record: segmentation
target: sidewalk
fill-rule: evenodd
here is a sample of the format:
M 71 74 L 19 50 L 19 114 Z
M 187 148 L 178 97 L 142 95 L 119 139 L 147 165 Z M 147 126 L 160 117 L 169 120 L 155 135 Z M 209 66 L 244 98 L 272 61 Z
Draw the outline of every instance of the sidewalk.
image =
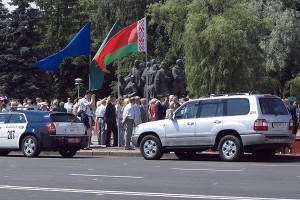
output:
M 93 134 L 91 140 L 92 144 L 88 150 L 82 150 L 78 151 L 76 155 L 83 156 L 117 156 L 136 157 L 142 157 L 142 156 L 139 149 L 131 150 L 125 150 L 125 148 L 123 147 L 107 147 L 104 145 L 98 145 L 97 134 Z

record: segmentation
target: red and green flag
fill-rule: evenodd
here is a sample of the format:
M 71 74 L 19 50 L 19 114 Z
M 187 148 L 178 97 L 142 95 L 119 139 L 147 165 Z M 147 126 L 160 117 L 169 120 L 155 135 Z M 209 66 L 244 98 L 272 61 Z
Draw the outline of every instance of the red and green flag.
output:
M 146 18 L 144 18 L 140 20 L 123 29 L 112 37 L 106 44 L 100 52 L 95 59 L 95 61 L 101 69 L 102 71 L 106 71 L 106 66 L 108 65 L 115 60 L 115 59 L 120 58 L 129 53 L 140 52 L 146 52 L 147 50 L 147 43 L 146 22 Z

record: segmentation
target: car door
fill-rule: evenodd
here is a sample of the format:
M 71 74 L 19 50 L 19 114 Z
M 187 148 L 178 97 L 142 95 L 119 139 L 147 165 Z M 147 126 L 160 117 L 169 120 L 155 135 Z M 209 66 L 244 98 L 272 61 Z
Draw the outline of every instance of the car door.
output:
M 10 114 L 1 113 L 0 116 L 0 148 L 3 148 L 4 147 L 4 143 L 8 140 L 4 139 L 7 137 L 6 125 L 6 121 L 7 122 L 10 116 Z
M 210 145 L 214 144 L 214 139 L 217 132 L 222 129 L 223 119 L 223 110 L 224 108 L 222 100 L 203 100 L 205 101 L 201 101 L 199 111 L 197 114 L 195 133 L 196 140 L 198 145 L 206 145 L 210 146 Z
M 178 109 L 176 111 L 173 115 L 172 119 L 168 120 L 167 119 L 166 128 L 166 138 L 168 145 L 173 146 L 177 146 L 196 145 L 195 134 L 195 122 L 197 111 L 198 111 L 199 101 L 192 101 L 186 103 Z
M 25 115 L 21 113 L 12 113 L 7 122 L 6 124 L 5 122 L 5 128 L 3 132 L 3 138 L 2 136 L 3 142 L 2 146 L 6 148 L 17 149 L 19 148 L 19 139 L 23 132 L 25 131 L 27 122 L 26 123 Z

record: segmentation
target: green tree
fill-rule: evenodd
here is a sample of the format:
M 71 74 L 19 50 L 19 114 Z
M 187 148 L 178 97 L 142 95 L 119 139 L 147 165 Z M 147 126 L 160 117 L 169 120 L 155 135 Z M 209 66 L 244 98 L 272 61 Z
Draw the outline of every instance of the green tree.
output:
M 261 18 L 266 22 L 267 34 L 261 40 L 260 46 L 263 50 L 264 56 L 266 59 L 266 71 L 271 78 L 278 80 L 279 84 L 274 85 L 277 94 L 283 96 L 289 95 L 289 87 L 288 82 L 294 78 L 295 78 L 299 71 L 300 57 L 300 15 L 297 9 L 299 9 L 299 2 L 293 1 L 287 1 L 275 0 L 273 1 L 260 1 L 256 4 Z
M 262 73 L 262 63 L 263 59 L 258 47 L 259 42 L 256 31 L 261 29 L 262 24 L 254 13 L 249 10 L 247 1 L 225 0 L 213 0 L 209 1 L 195 1 L 189 5 L 189 16 L 187 20 L 184 38 L 184 52 L 185 56 L 187 81 L 188 90 L 199 96 L 216 93 L 247 92 L 256 86 L 257 79 L 257 74 Z
M 42 96 L 49 97 L 49 92 L 47 88 L 49 84 L 49 80 L 47 75 L 43 71 L 36 69 L 33 65 L 36 61 L 36 53 L 33 47 L 40 39 L 39 35 L 35 31 L 37 10 L 30 7 L 29 3 L 33 1 L 27 0 L 12 0 L 11 4 L 17 7 L 11 14 L 11 18 L 8 24 L 9 29 L 6 36 L 7 45 L 5 51 L 2 55 L 1 58 L 3 65 L 0 70 L 1 91 L 7 93 L 13 98 L 17 98 Z
M 166 60 L 170 64 L 174 64 L 176 59 L 183 57 L 183 36 L 188 13 L 188 5 L 193 1 L 189 0 L 168 0 L 166 1 L 160 1 L 156 3 L 152 4 L 148 6 L 148 13 L 151 18 L 149 22 L 149 29 L 152 30 L 149 42 L 151 44 L 152 42 L 155 47 L 153 56 L 161 60 Z
M 6 34 L 8 30 L 7 27 L 8 27 L 9 19 L 10 18 L 9 15 L 8 9 L 5 8 L 2 2 L 2 0 L 0 0 L 0 39 L 1 43 L 0 44 L 0 66 L 4 65 L 2 58 L 5 52 L 5 46 L 7 45 L 6 40 Z
M 37 24 L 38 31 L 43 35 L 42 42 L 37 47 L 40 53 L 38 58 L 41 59 L 57 52 L 63 49 L 71 40 L 75 35 L 89 20 L 89 15 L 84 10 L 82 5 L 79 0 L 54 0 L 50 1 L 40 0 L 35 0 L 36 3 L 40 10 L 39 17 L 39 21 Z M 58 98 L 64 100 L 68 97 L 77 98 L 77 88 L 74 83 L 76 78 L 82 78 L 84 84 L 80 91 L 82 97 L 84 92 L 88 87 L 88 72 L 89 56 L 78 56 L 80 57 L 69 58 L 65 58 L 55 73 L 49 72 L 47 73 L 52 77 L 53 81 L 51 86 L 52 92 L 52 98 Z

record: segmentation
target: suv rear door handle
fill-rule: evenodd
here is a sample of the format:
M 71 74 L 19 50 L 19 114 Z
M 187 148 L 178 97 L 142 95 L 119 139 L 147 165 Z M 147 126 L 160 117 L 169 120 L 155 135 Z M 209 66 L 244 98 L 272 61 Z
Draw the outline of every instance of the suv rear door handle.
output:
M 188 122 L 187 125 L 194 125 L 194 122 Z
M 217 124 L 221 123 L 221 121 L 220 120 L 216 120 L 216 121 L 213 122 Z

